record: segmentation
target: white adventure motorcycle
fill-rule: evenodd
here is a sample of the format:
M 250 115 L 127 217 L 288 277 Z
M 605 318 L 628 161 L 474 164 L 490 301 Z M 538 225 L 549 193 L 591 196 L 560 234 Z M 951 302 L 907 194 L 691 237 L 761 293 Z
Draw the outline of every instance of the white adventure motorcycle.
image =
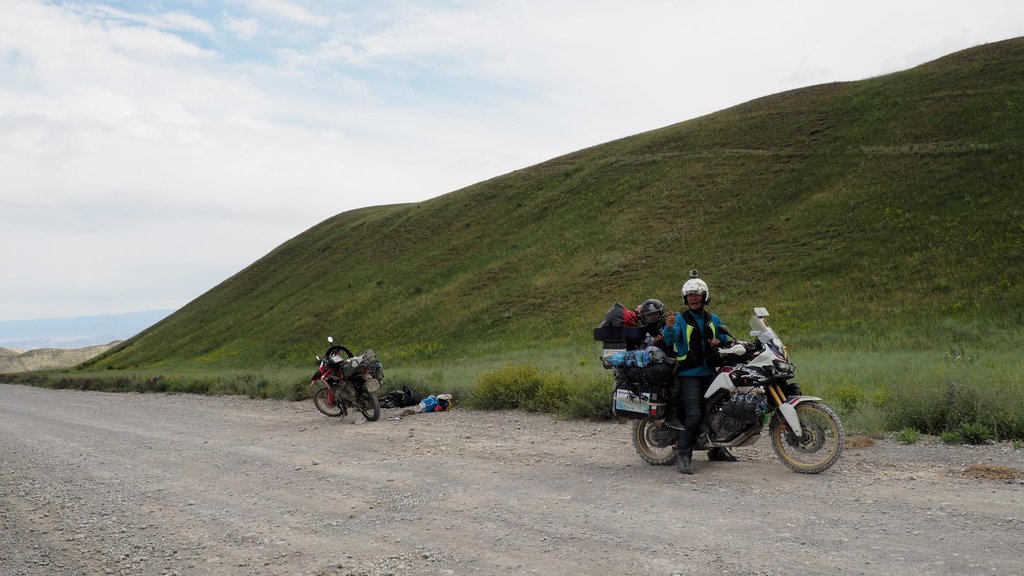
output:
M 776 455 L 788 467 L 796 472 L 814 474 L 827 470 L 840 458 L 845 445 L 845 432 L 837 415 L 817 397 L 801 395 L 799 387 L 790 381 L 794 376 L 794 367 L 782 342 L 764 320 L 769 315 L 766 309 L 758 307 L 750 321 L 752 343 L 734 341 L 716 349 L 719 368 L 703 397 L 702 418 L 694 449 L 705 450 L 717 447 L 733 448 L 751 445 L 757 441 L 766 425 Z M 675 445 L 680 425 L 667 419 L 670 379 L 664 379 L 664 369 L 652 371 L 647 368 L 660 365 L 659 349 L 651 348 L 629 351 L 617 350 L 606 341 L 603 356 L 603 363 L 616 373 L 616 383 L 613 399 L 613 411 L 619 418 L 632 418 L 632 443 L 640 458 L 653 465 L 668 465 L 676 460 Z

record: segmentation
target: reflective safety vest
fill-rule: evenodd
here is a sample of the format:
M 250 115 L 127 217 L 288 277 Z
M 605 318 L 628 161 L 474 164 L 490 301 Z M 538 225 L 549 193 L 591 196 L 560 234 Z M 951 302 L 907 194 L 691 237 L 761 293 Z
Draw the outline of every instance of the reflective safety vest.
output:
M 689 311 L 681 313 L 686 325 L 682 339 L 676 342 L 676 347 L 678 367 L 681 371 L 701 366 L 706 363 L 708 343 L 711 339 L 717 338 L 717 327 L 710 314 L 705 310 L 703 314 L 704 328 L 704 334 L 702 334 L 696 318 Z M 695 341 L 692 337 L 695 330 L 700 335 L 706 336 L 709 329 L 711 335 L 707 337 L 698 337 Z

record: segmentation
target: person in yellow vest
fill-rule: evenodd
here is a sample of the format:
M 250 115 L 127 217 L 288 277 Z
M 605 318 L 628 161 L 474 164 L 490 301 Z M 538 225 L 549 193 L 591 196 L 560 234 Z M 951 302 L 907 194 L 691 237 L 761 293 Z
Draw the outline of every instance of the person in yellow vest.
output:
M 708 360 L 708 354 L 711 349 L 733 339 L 719 317 L 706 309 L 710 296 L 707 284 L 693 271 L 690 279 L 684 283 L 681 290 L 685 310 L 668 315 L 662 333 L 665 344 L 674 348 L 678 362 L 676 375 L 683 407 L 683 429 L 679 432 L 676 447 L 678 457 L 677 468 L 680 473 L 693 474 L 692 461 L 692 452 L 702 414 L 701 400 L 715 373 Z M 724 448 L 714 448 L 708 451 L 709 460 L 736 461 L 736 457 Z

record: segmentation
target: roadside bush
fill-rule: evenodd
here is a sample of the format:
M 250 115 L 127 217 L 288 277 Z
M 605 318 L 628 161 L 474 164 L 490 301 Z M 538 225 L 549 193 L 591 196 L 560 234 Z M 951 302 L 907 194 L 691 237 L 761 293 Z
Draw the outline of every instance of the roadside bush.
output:
M 912 428 L 904 428 L 896 433 L 896 438 L 900 443 L 909 445 L 917 442 L 920 438 L 920 432 Z
M 219 392 L 211 390 L 214 380 L 211 378 L 184 377 L 170 379 L 166 388 L 166 393 L 205 394 L 215 394 Z
M 873 436 L 883 436 L 892 430 L 890 423 L 890 415 L 884 408 L 868 403 L 863 403 L 855 408 L 847 409 L 840 407 L 835 409 L 845 429 L 849 432 L 855 432 Z
M 957 428 L 956 432 L 963 442 L 968 444 L 975 445 L 987 444 L 993 441 L 995 437 L 994 432 L 987 426 L 983 424 L 968 422 L 964 422 Z
M 533 403 L 531 409 L 544 412 L 555 413 L 564 418 L 606 419 L 613 417 L 610 408 L 610 389 L 606 378 L 591 375 L 569 374 L 545 374 L 544 382 Z
M 545 381 L 537 368 L 530 366 L 509 366 L 481 375 L 475 388 L 467 400 L 471 407 L 487 409 L 503 409 L 526 408 L 533 400 Z
M 570 379 L 561 374 L 551 374 L 542 377 L 542 382 L 534 397 L 527 403 L 526 408 L 530 410 L 542 412 L 560 412 L 562 407 L 572 398 L 575 392 L 571 383 Z
M 1024 432 L 1024 399 L 1018 394 L 1011 394 L 1004 383 L 982 383 L 967 379 L 947 378 L 944 384 L 937 385 L 924 380 L 901 382 L 893 385 L 893 398 L 886 408 L 892 415 L 892 423 L 895 428 L 911 427 L 925 433 L 940 435 L 944 432 L 967 430 L 971 437 L 966 442 L 987 431 L 990 438 L 1020 438 Z
M 305 378 L 301 378 L 299 379 L 293 380 L 287 396 L 287 399 L 294 401 L 306 400 L 312 397 L 313 390 L 311 388 L 307 379 Z
M 943 431 L 940 436 L 941 441 L 946 444 L 963 444 L 964 440 L 962 436 L 956 431 Z
M 477 386 L 469 396 L 468 404 L 473 408 L 490 409 L 509 409 L 520 408 L 532 411 L 551 413 L 567 418 L 609 419 L 612 415 L 610 409 L 610 384 L 604 374 L 566 374 L 558 372 L 544 372 L 532 366 L 519 366 L 502 368 L 482 375 Z
M 611 387 L 606 377 L 600 376 L 587 375 L 576 377 L 573 382 L 573 392 L 559 408 L 558 413 L 567 418 L 583 418 L 599 420 L 607 420 L 613 418 L 611 410 Z
M 837 406 L 846 410 L 850 410 L 855 408 L 864 402 L 865 398 L 865 394 L 862 388 L 851 385 L 840 385 L 833 388 L 830 394 Z

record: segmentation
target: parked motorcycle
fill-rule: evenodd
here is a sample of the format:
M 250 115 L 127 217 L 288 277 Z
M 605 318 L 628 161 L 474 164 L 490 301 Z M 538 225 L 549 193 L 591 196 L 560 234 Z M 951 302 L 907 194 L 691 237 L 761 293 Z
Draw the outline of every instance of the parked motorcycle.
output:
M 703 397 L 702 418 L 695 447 L 699 450 L 748 446 L 756 442 L 766 426 L 776 455 L 788 467 L 796 472 L 814 474 L 827 470 L 839 459 L 844 448 L 845 432 L 837 415 L 817 397 L 801 395 L 799 387 L 790 381 L 794 376 L 794 367 L 782 342 L 764 320 L 769 315 L 766 309 L 757 307 L 750 321 L 752 342 L 734 341 L 716 349 L 717 363 L 721 365 Z M 660 378 L 646 378 L 645 374 L 658 365 L 658 349 L 628 351 L 611 349 L 606 342 L 603 358 L 605 365 L 617 372 L 612 411 L 618 416 L 632 419 L 632 444 L 640 458 L 652 465 L 667 465 L 677 460 L 674 447 L 680 428 L 678 422 L 667 420 L 669 379 L 663 377 L 664 370 L 657 372 Z
M 319 365 L 311 380 L 311 384 L 316 386 L 313 398 L 316 408 L 325 415 L 333 417 L 342 417 L 348 414 L 350 408 L 356 408 L 369 421 L 377 421 L 381 413 L 378 399 L 375 394 L 380 389 L 383 376 L 383 369 L 373 350 L 369 349 L 356 357 L 346 346 L 333 344 L 333 338 L 328 336 L 327 341 L 331 344 L 322 358 L 316 355 Z

